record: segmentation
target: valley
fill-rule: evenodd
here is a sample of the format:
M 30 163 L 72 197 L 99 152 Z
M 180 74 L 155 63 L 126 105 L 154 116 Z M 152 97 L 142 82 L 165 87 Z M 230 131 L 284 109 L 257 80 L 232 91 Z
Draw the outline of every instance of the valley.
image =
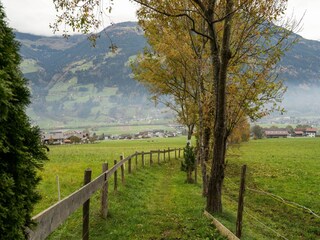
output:
M 94 48 L 84 35 L 74 35 L 67 39 L 60 37 L 47 37 L 21 33 L 16 33 L 16 38 L 21 44 L 21 53 L 23 60 L 20 68 L 29 82 L 32 93 L 32 102 L 27 112 L 33 123 L 43 128 L 82 128 L 94 126 L 103 126 L 129 124 L 155 124 L 172 122 L 175 117 L 174 113 L 161 103 L 156 104 L 151 101 L 151 96 L 146 88 L 133 79 L 130 65 L 138 53 L 148 46 L 142 31 L 135 22 L 125 22 L 110 26 L 101 32 Z M 282 115 L 276 113 L 270 117 L 261 120 L 268 123 L 277 122 L 284 122 L 289 118 L 299 122 L 309 119 L 316 123 L 320 123 L 320 103 L 318 95 L 320 88 L 320 42 L 308 40 L 294 34 L 288 41 L 292 41 L 296 37 L 300 40 L 283 57 L 277 67 L 279 81 L 283 79 L 288 91 L 283 96 L 282 106 L 287 111 Z

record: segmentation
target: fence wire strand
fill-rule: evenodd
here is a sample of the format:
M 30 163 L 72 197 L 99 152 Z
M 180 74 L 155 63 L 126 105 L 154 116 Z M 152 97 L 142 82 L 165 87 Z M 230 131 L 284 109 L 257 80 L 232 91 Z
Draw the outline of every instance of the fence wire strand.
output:
M 250 214 L 244 209 L 244 212 L 253 219 L 260 224 L 266 228 L 274 233 L 278 236 L 286 240 L 290 240 L 289 239 L 282 235 L 278 232 L 273 229 L 265 224 L 257 218 L 254 216 Z
M 249 190 L 250 191 L 255 192 L 261 194 L 266 195 L 274 199 L 275 200 L 280 202 L 290 207 L 297 209 L 302 209 L 306 211 L 316 217 L 320 219 L 320 214 L 319 216 L 316 212 L 309 208 L 300 204 L 290 201 L 286 200 L 282 197 L 265 191 L 259 189 L 259 190 L 248 187 L 245 188 Z M 232 185 L 236 187 L 240 187 L 236 184 L 230 179 L 226 177 L 225 179 Z
M 282 235 L 278 232 L 265 224 L 256 217 L 249 213 L 244 208 L 244 212 L 253 219 L 260 224 L 266 228 L 270 231 L 277 235 L 278 236 L 286 240 L 290 240 L 289 239 Z M 237 204 L 238 202 L 230 197 L 229 196 L 225 196 L 230 200 L 231 200 Z

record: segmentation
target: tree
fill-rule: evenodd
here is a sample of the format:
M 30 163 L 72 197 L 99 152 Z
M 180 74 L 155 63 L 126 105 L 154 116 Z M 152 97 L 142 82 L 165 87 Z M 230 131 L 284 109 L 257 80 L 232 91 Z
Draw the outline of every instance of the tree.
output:
M 228 144 L 238 144 L 242 142 L 246 142 L 249 140 L 250 136 L 250 126 L 248 122 L 247 118 L 243 118 L 241 122 L 240 120 L 239 122 L 233 130 L 232 133 L 228 139 Z
M 186 172 L 187 173 L 187 177 L 186 182 L 189 183 L 193 183 L 194 181 L 192 177 L 192 173 L 195 169 L 196 159 L 194 151 L 194 149 L 188 142 L 186 146 L 184 149 L 184 160 L 185 161 L 181 162 L 181 170 Z
M 139 24 L 145 31 L 145 35 L 149 43 L 150 47 L 146 49 L 143 54 L 139 54 L 136 60 L 131 64 L 134 74 L 134 78 L 146 86 L 153 95 L 155 102 L 161 101 L 177 113 L 177 120 L 188 128 L 188 141 L 190 140 L 197 122 L 197 105 L 198 89 L 196 85 L 196 73 L 198 66 L 192 59 L 196 57 L 194 52 L 190 45 L 191 38 L 190 34 L 184 34 L 189 27 L 182 21 L 179 22 L 171 21 L 171 28 L 168 28 L 163 25 L 168 25 L 168 20 L 157 14 L 153 20 L 144 18 L 145 12 L 149 9 L 141 8 L 137 15 L 139 19 Z M 174 26 L 175 32 L 171 31 Z
M 209 101 L 212 105 L 214 120 L 210 122 L 213 127 L 213 149 L 210 179 L 208 187 L 207 210 L 211 212 L 222 212 L 221 194 L 224 175 L 227 140 L 239 122 L 247 115 L 252 119 L 257 119 L 273 110 L 264 108 L 266 103 L 271 102 L 275 106 L 280 99 L 283 88 L 280 82 L 276 82 L 272 71 L 273 67 L 280 57 L 284 48 L 282 44 L 290 32 L 274 26 L 272 21 L 277 20 L 285 7 L 285 1 L 270 1 L 266 3 L 262 1 L 252 1 L 248 0 L 240 1 L 228 0 L 224 1 L 179 1 L 181 8 L 176 6 L 177 2 L 173 3 L 165 1 L 136 1 L 148 8 L 167 17 L 175 18 L 186 17 L 191 23 L 191 30 L 195 33 L 208 39 L 212 73 L 211 82 L 213 86 L 211 94 L 215 97 Z M 145 18 L 154 18 L 150 11 L 144 11 Z M 198 19 L 207 23 L 204 29 Z M 173 26 L 171 21 L 168 25 Z M 172 27 L 172 31 L 177 30 Z M 280 36 L 275 37 L 276 33 Z
M 288 133 L 292 135 L 293 133 L 294 135 L 294 131 L 295 132 L 293 127 L 291 125 L 287 125 L 285 128 L 288 132 Z
M 285 11 L 287 0 L 272 0 L 268 1 L 258 0 L 184 0 L 179 1 L 133 0 L 155 12 L 167 17 L 174 18 L 178 21 L 183 17 L 190 22 L 192 32 L 207 39 L 209 47 L 212 98 L 210 102 L 213 119 L 210 129 L 213 129 L 212 140 L 213 144 L 212 151 L 211 171 L 209 183 L 206 209 L 210 212 L 222 212 L 222 188 L 224 176 L 227 140 L 235 127 L 243 117 L 247 116 L 254 120 L 262 117 L 277 108 L 277 103 L 281 100 L 283 89 L 281 82 L 277 81 L 274 67 L 287 47 L 286 40 L 291 33 L 291 29 L 280 28 L 274 25 L 280 21 Z M 94 5 L 91 0 L 80 1 L 55 0 L 57 9 L 64 10 L 62 14 L 58 16 L 56 27 L 63 21 L 75 28 L 86 31 L 92 23 L 95 15 L 96 7 L 101 6 L 101 1 L 96 1 Z M 153 16 L 146 11 L 146 17 Z M 266 107 L 267 103 L 271 104 L 271 108 Z M 176 7 L 177 2 L 181 3 L 179 7 Z
M 11 29 L 7 27 L 3 6 L 0 4 L 0 114 L 0 208 L 0 239 L 26 239 L 25 229 L 32 226 L 31 216 L 34 204 L 41 198 L 35 189 L 40 179 L 37 175 L 37 171 L 46 157 L 44 150 L 41 145 L 39 129 L 30 125 L 28 117 L 26 116 L 25 109 L 29 102 L 30 95 L 28 90 L 26 81 L 23 77 L 19 69 L 20 57 L 18 53 L 19 48 L 18 44 L 14 39 L 14 35 Z
M 254 139 L 262 139 L 263 137 L 263 129 L 258 125 L 254 125 L 251 129 L 251 131 L 253 134 Z

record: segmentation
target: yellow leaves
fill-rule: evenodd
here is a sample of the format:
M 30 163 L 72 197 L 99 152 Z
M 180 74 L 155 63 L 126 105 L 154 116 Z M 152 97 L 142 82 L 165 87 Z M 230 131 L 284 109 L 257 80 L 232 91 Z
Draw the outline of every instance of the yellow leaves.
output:
M 206 43 L 209 40 L 203 37 L 207 32 L 209 27 L 198 8 L 194 8 L 197 4 L 191 6 L 192 1 L 184 0 L 177 1 L 149 1 L 148 3 L 157 8 L 165 9 L 172 14 L 186 13 L 193 21 L 187 18 L 173 18 L 156 13 L 147 8 L 142 8 L 138 13 L 139 21 L 146 33 L 147 38 L 154 51 L 153 57 L 144 58 L 144 62 L 139 63 L 141 69 L 137 77 L 146 84 L 155 92 L 169 94 L 173 94 L 177 102 L 196 97 L 203 109 L 204 114 L 210 113 L 214 104 L 214 83 L 213 69 L 219 61 L 213 63 L 212 59 L 218 54 L 218 58 L 222 59 L 221 52 L 225 27 L 225 20 L 214 23 L 214 40 L 218 50 L 214 54 Z M 285 5 L 286 0 L 237 0 L 234 7 L 236 11 L 232 14 L 231 41 L 230 48 L 232 56 L 227 69 L 227 104 L 228 120 L 231 126 L 245 116 L 255 119 L 265 115 L 270 111 L 263 106 L 268 103 L 275 103 L 280 100 L 281 93 L 283 89 L 282 85 L 274 81 L 273 74 L 273 67 L 278 61 L 284 50 L 281 41 L 286 38 L 287 34 L 272 26 L 272 21 L 280 18 Z M 225 18 L 226 6 L 226 0 L 216 1 L 213 19 Z M 201 36 L 189 31 L 193 27 L 204 35 Z M 280 38 L 274 38 L 275 34 L 281 34 Z M 202 88 L 200 97 L 196 94 Z M 184 102 L 184 107 L 192 108 Z

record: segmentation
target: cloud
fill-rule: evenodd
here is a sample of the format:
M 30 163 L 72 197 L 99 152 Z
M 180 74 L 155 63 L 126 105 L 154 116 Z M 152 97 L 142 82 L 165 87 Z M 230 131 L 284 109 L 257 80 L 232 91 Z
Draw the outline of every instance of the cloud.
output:
M 31 33 L 41 35 L 53 35 L 53 31 L 49 28 L 49 24 L 54 22 L 56 14 L 55 8 L 52 0 L 2 0 L 3 5 L 8 19 L 9 25 L 13 28 L 21 32 Z M 118 23 L 124 21 L 136 21 L 135 12 L 138 6 L 128 0 L 116 0 L 113 9 L 112 14 L 104 15 L 104 27 L 107 27 L 112 22 Z
M 302 28 L 300 32 L 297 33 L 301 35 L 305 38 L 309 39 L 320 40 L 320 16 L 319 12 L 320 6 L 320 1 L 318 0 L 289 0 L 288 3 L 288 9 L 287 13 L 288 17 L 293 15 L 298 22 L 302 17 Z
M 18 30 L 18 31 L 44 35 L 53 35 L 52 31 L 49 27 L 49 23 L 54 22 L 56 12 L 53 4 L 53 0 L 2 0 L 6 13 L 8 17 L 10 26 Z M 287 15 L 290 16 L 294 14 L 296 19 L 299 20 L 305 14 L 303 21 L 303 30 L 297 34 L 299 34 L 306 38 L 320 40 L 320 15 L 318 11 L 320 8 L 320 0 L 288 0 L 288 8 Z M 104 27 L 107 27 L 111 22 L 134 21 L 136 20 L 135 13 L 137 5 L 128 0 L 114 0 L 114 7 L 111 15 L 103 17 L 105 20 Z M 104 0 L 107 4 L 110 1 Z

